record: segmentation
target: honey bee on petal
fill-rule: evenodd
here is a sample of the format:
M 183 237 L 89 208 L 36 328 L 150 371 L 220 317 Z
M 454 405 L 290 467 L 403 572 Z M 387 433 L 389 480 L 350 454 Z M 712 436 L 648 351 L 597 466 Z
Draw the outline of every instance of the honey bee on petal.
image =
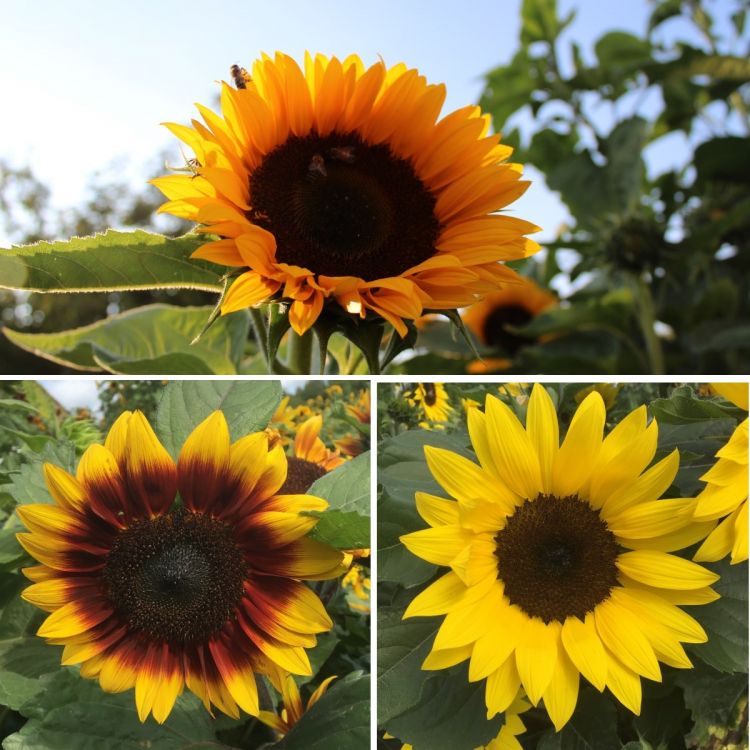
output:
M 246 69 L 234 63 L 230 68 L 230 73 L 233 79 L 236 89 L 244 89 L 247 87 L 247 83 L 250 79 L 250 75 Z

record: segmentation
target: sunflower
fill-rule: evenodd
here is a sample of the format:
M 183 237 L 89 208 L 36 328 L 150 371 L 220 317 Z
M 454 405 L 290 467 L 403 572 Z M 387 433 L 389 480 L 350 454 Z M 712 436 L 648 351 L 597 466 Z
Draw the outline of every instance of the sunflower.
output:
M 288 464 L 287 477 L 280 491 L 282 493 L 297 494 L 306 492 L 315 481 L 333 469 L 343 464 L 346 460 L 338 452 L 330 451 L 319 437 L 322 426 L 322 415 L 317 415 L 308 419 L 297 428 L 292 456 L 287 458 Z
M 306 537 L 317 521 L 304 512 L 324 510 L 328 503 L 312 496 L 278 494 L 286 475 L 286 458 L 280 445 L 269 450 L 264 433 L 251 434 L 231 444 L 225 415 L 215 411 L 188 436 L 175 465 L 140 411 L 123 413 L 111 428 L 104 445 L 94 444 L 83 454 L 75 477 L 53 464 L 44 464 L 44 475 L 55 504 L 30 504 L 19 507 L 17 513 L 30 532 L 17 535 L 21 545 L 42 564 L 23 571 L 34 583 L 23 591 L 23 598 L 50 613 L 37 633 L 57 645 L 63 645 L 62 665 L 80 664 L 83 677 L 96 678 L 107 693 L 134 689 L 138 715 L 142 722 L 152 713 L 157 722 L 164 722 L 184 686 L 200 697 L 209 712 L 212 704 L 229 716 L 239 717 L 238 707 L 257 716 L 259 709 L 254 673 L 271 673 L 277 669 L 305 675 L 312 674 L 305 648 L 315 646 L 316 634 L 331 629 L 332 622 L 319 599 L 301 580 L 331 579 L 346 571 L 343 553 Z
M 695 563 L 669 553 L 694 543 L 704 537 L 710 524 L 692 522 L 690 499 L 658 499 L 674 480 L 680 459 L 677 450 L 647 469 L 656 452 L 658 425 L 648 421 L 645 405 L 631 412 L 602 440 L 606 410 L 600 393 L 591 393 L 578 408 L 561 446 L 555 408 L 545 388 L 534 385 L 524 428 L 511 409 L 489 394 L 484 409 L 467 412 L 469 433 L 480 464 L 446 450 L 425 446 L 426 461 L 436 480 L 454 500 L 417 492 L 417 510 L 432 528 L 404 535 L 401 542 L 414 554 L 434 564 L 450 566 L 451 570 L 418 595 L 407 608 L 404 617 L 445 615 L 423 669 L 443 669 L 470 658 L 469 680 L 486 680 L 485 695 L 489 718 L 507 709 L 521 685 L 534 706 L 541 700 L 558 731 L 567 722 L 576 706 L 580 674 L 601 691 L 606 685 L 618 700 L 636 714 L 641 710 L 641 676 L 660 681 L 660 661 L 679 669 L 692 666 L 680 642 L 705 642 L 704 629 L 676 605 L 706 603 L 718 597 L 709 586 L 719 577 Z
M 304 707 L 299 690 L 292 675 L 287 674 L 279 676 L 278 683 L 283 701 L 283 706 L 278 713 L 267 711 L 260 711 L 258 715 L 259 720 L 276 731 L 280 737 L 284 737 L 300 719 L 305 712 L 310 710 L 326 692 L 332 681 L 336 679 L 336 675 L 326 678 L 311 695 Z
M 556 305 L 558 301 L 555 295 L 537 285 L 534 281 L 526 277 L 519 277 L 520 283 L 507 286 L 499 291 L 489 294 L 462 314 L 463 321 L 482 344 L 502 351 L 508 357 L 498 358 L 487 358 L 469 363 L 468 372 L 476 374 L 507 369 L 511 364 L 512 357 L 524 346 L 533 342 L 528 338 L 517 334 L 509 329 L 524 326 L 544 310 Z
M 368 311 L 389 321 L 403 337 L 408 329 L 402 320 L 417 318 L 425 308 L 452 309 L 471 304 L 483 295 L 519 278 L 498 261 L 519 259 L 535 253 L 540 246 L 523 236 L 539 230 L 532 223 L 496 213 L 524 193 L 529 183 L 520 180 L 522 166 L 506 162 L 513 149 L 500 143 L 500 135 L 489 135 L 490 119 L 475 106 L 467 106 L 437 120 L 445 98 L 445 86 L 428 84 L 423 76 L 401 63 L 389 68 L 381 61 L 367 68 L 355 54 L 344 59 L 306 54 L 303 71 L 291 57 L 277 52 L 273 59 L 265 55 L 253 64 L 251 74 L 235 77 L 235 88 L 223 82 L 221 96 L 222 117 L 199 105 L 205 123 L 165 125 L 194 151 L 188 174 L 165 176 L 152 181 L 170 199 L 159 210 L 202 224 L 198 231 L 222 237 L 201 247 L 193 256 L 231 267 L 239 273 L 222 303 L 222 314 L 276 300 L 289 301 L 289 323 L 299 335 L 314 325 L 327 300 L 353 316 L 365 317 Z
M 446 422 L 449 418 L 453 409 L 450 404 L 450 399 L 442 383 L 418 383 L 407 398 L 408 402 L 416 406 L 430 423 Z M 429 423 L 419 423 L 424 428 L 430 428 Z
M 696 498 L 694 517 L 699 521 L 723 519 L 709 535 L 696 553 L 694 559 L 698 561 L 717 561 L 730 553 L 731 564 L 748 560 L 748 417 L 737 427 L 728 441 L 716 454 L 718 460 L 700 479 L 708 484 Z M 748 387 L 746 383 L 712 383 L 713 390 L 743 410 L 748 411 Z

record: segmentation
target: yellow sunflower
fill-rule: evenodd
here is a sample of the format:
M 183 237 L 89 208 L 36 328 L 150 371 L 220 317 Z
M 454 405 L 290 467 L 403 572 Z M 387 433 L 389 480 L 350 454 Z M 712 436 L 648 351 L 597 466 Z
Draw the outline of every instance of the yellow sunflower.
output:
M 313 325 L 328 300 L 354 316 L 365 317 L 368 310 L 390 322 L 402 336 L 408 332 L 403 320 L 417 318 L 424 308 L 450 309 L 468 305 L 505 282 L 518 280 L 515 273 L 498 262 L 526 257 L 539 250 L 537 244 L 523 236 L 539 229 L 526 221 L 494 213 L 522 195 L 529 183 L 520 180 L 522 166 L 506 162 L 513 150 L 489 133 L 490 119 L 475 106 L 464 107 L 438 120 L 445 96 L 445 86 L 428 84 L 423 76 L 401 63 L 389 68 L 381 61 L 367 68 L 355 54 L 344 59 L 306 54 L 303 71 L 291 57 L 280 53 L 256 60 L 249 75 L 235 77 L 235 87 L 222 83 L 222 117 L 199 105 L 205 124 L 192 120 L 192 127 L 167 123 L 167 127 L 196 153 L 188 174 L 165 176 L 153 181 L 169 200 L 159 209 L 201 224 L 199 231 L 224 238 L 204 245 L 193 256 L 236 269 L 238 274 L 221 306 L 224 314 L 275 299 L 290 301 L 289 321 L 299 335 Z
M 288 469 L 286 481 L 279 492 L 297 494 L 306 492 L 316 480 L 347 461 L 336 451 L 330 451 L 319 437 L 322 426 L 322 415 L 317 415 L 308 419 L 297 428 L 294 442 L 293 455 L 288 458 Z
M 696 498 L 694 517 L 701 521 L 722 519 L 697 551 L 694 559 L 698 561 L 716 561 L 730 554 L 731 564 L 748 560 L 748 417 L 737 426 L 728 442 L 715 454 L 718 460 L 701 478 L 707 485 Z M 711 383 L 713 390 L 743 410 L 748 411 L 748 385 L 744 383 Z
M 416 405 L 430 423 L 447 422 L 453 409 L 450 403 L 450 399 L 442 383 L 418 383 L 407 398 L 410 404 Z M 421 423 L 420 427 L 428 428 L 432 425 L 428 423 Z
M 105 692 L 121 692 L 135 687 L 135 701 L 141 722 L 150 714 L 163 723 L 185 686 L 201 698 L 208 711 L 212 705 L 236 719 L 239 707 L 257 716 L 259 709 L 254 673 L 272 674 L 278 668 L 298 674 L 312 674 L 305 648 L 315 646 L 317 633 L 329 630 L 333 624 L 318 597 L 302 581 L 334 578 L 345 572 L 349 557 L 306 536 L 317 520 L 303 512 L 324 510 L 328 503 L 312 496 L 279 494 L 286 475 L 287 460 L 280 445 L 269 450 L 264 433 L 251 434 L 231 444 L 226 420 L 221 412 L 213 413 L 191 433 L 175 464 L 140 411 L 121 414 L 103 444 L 94 444 L 84 452 L 75 477 L 51 463 L 44 466 L 45 480 L 55 503 L 21 505 L 16 512 L 30 532 L 17 534 L 21 545 L 42 564 L 23 571 L 34 583 L 23 591 L 23 598 L 50 613 L 37 633 L 53 644 L 63 645 L 62 664 L 81 664 L 81 676 L 97 679 Z
M 556 305 L 558 301 L 555 295 L 539 286 L 532 280 L 526 277 L 519 277 L 520 283 L 508 286 L 485 297 L 462 313 L 463 321 L 483 345 L 501 350 L 507 357 L 489 357 L 471 362 L 466 371 L 477 374 L 507 369 L 512 363 L 512 359 L 522 346 L 532 343 L 529 338 L 518 335 L 508 328 L 522 327 L 544 310 Z
M 489 718 L 511 705 L 521 685 L 534 706 L 541 700 L 558 731 L 567 722 L 576 706 L 580 674 L 601 691 L 606 686 L 634 714 L 641 710 L 641 676 L 660 681 L 660 661 L 679 669 L 692 666 L 680 642 L 705 642 L 704 628 L 677 605 L 706 603 L 718 597 L 709 586 L 719 577 L 695 563 L 669 553 L 697 542 L 711 525 L 691 521 L 691 499 L 659 499 L 676 475 L 680 458 L 676 450 L 649 468 L 656 451 L 658 428 L 643 406 L 630 413 L 603 440 L 606 412 L 600 393 L 592 393 L 579 405 L 561 446 L 555 408 L 545 388 L 537 383 L 532 391 L 525 429 L 509 407 L 489 394 L 483 411 L 468 410 L 468 429 L 479 464 L 449 451 L 427 446 L 424 451 L 432 474 L 452 500 L 417 492 L 417 510 L 431 527 L 401 537 L 403 543 L 415 556 L 452 569 L 412 600 L 404 617 L 445 615 L 423 669 L 443 669 L 470 658 L 469 680 L 486 680 L 485 695 Z

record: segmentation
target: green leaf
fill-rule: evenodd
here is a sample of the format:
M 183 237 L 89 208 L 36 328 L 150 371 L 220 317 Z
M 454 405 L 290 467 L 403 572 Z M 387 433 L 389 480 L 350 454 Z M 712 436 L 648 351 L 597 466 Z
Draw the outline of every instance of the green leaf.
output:
M 683 424 L 693 422 L 700 422 L 711 419 L 724 419 L 733 414 L 737 411 L 721 405 L 715 401 L 696 397 L 694 390 L 689 386 L 681 386 L 673 391 L 668 399 L 657 399 L 651 402 L 650 407 L 652 414 L 661 423 Z
M 526 46 L 535 42 L 544 41 L 553 43 L 559 35 L 574 19 L 575 11 L 571 12 L 565 19 L 558 19 L 557 12 L 557 0 L 524 0 L 521 12 L 522 25 L 521 30 L 521 44 Z
M 723 672 L 748 672 L 748 566 L 744 564 L 731 565 L 727 559 L 717 563 L 705 565 L 721 576 L 719 581 L 712 586 L 722 596 L 717 601 L 687 610 L 703 626 L 708 636 L 708 642 L 701 644 L 687 644 L 686 648 L 716 670 Z
M 370 452 L 367 451 L 329 472 L 317 480 L 308 490 L 308 494 L 322 498 L 328 501 L 331 509 L 342 511 L 353 511 L 365 516 L 370 516 Z
M 556 734 L 552 729 L 543 735 L 537 746 L 537 750 L 621 750 L 622 746 L 617 733 L 617 713 L 613 702 L 590 687 L 584 687 L 580 693 L 573 716 L 561 731 Z
M 0 529 L 0 571 L 6 571 L 15 570 L 24 560 L 28 559 L 26 553 L 18 542 L 15 535 L 21 529 L 17 527 L 6 528 Z
M 329 509 L 322 513 L 311 513 L 320 519 L 310 536 L 315 539 L 341 549 L 369 548 L 371 544 L 370 539 L 370 452 L 368 451 L 343 464 L 317 480 L 306 493 L 329 501 Z
M 311 538 L 339 549 L 356 549 L 367 548 L 371 547 L 370 532 L 370 517 L 363 516 L 356 512 L 344 512 L 336 510 L 328 510 L 323 513 L 310 513 L 319 517 L 319 522 L 309 534 Z M 306 494 L 314 494 L 311 489 Z
M 33 699 L 40 693 L 43 688 L 37 679 L 30 678 L 11 672 L 0 670 L 0 705 L 5 706 L 17 711 L 24 703 Z
M 160 374 L 177 374 L 188 356 L 204 362 L 204 372 L 215 374 L 234 374 L 243 352 L 249 326 L 247 314 L 243 311 L 220 318 L 195 346 L 190 343 L 201 330 L 210 311 L 209 307 L 184 307 L 154 304 L 121 313 L 84 327 L 56 333 L 23 333 L 6 328 L 2 330 L 13 343 L 38 356 L 79 370 L 97 372 L 106 369 L 118 369 L 126 373 L 130 367 L 135 375 L 149 368 L 147 361 L 160 368 Z M 169 355 L 179 355 L 173 363 Z
M 607 68 L 620 74 L 640 67 L 652 61 L 652 55 L 651 44 L 646 40 L 629 33 L 620 31 L 613 31 L 602 36 L 595 44 L 595 51 L 601 68 Z
M 377 700 L 378 724 L 385 726 L 392 719 L 418 704 L 424 683 L 433 673 L 421 670 L 421 665 L 429 652 L 439 624 L 435 618 L 417 618 L 402 620 L 403 607 L 378 607 L 377 662 Z
M 747 745 L 747 722 L 741 720 L 742 709 L 747 705 L 747 674 L 721 674 L 699 662 L 693 670 L 679 673 L 674 680 L 683 690 L 685 703 L 690 711 L 694 724 L 688 737 L 688 747 L 743 747 Z M 731 740 L 729 734 L 737 734 Z
M 360 672 L 353 672 L 342 679 L 336 680 L 318 702 L 304 714 L 282 741 L 275 746 L 282 750 L 328 750 L 332 748 L 339 750 L 362 750 L 369 747 L 370 739 L 370 683 L 369 676 Z
M 650 34 L 657 26 L 671 18 L 681 14 L 682 0 L 658 0 L 649 18 L 648 30 Z
M 145 289 L 176 289 L 183 288 L 217 291 L 221 289 L 221 268 L 213 264 L 190 259 L 190 255 L 206 242 L 206 238 L 195 234 L 172 238 L 139 230 L 132 232 L 109 230 L 101 234 L 66 241 L 46 242 L 0 250 L 0 288 L 45 292 L 88 292 Z
M 4 740 L 3 750 L 142 750 L 149 747 L 161 750 L 183 750 L 188 747 L 198 749 L 204 741 L 208 747 L 217 747 L 210 715 L 200 706 L 200 702 L 193 694 L 180 696 L 164 725 L 159 725 L 151 718 L 142 724 L 137 717 L 133 691 L 117 694 L 104 693 L 95 681 L 83 679 L 72 669 L 65 669 L 41 679 L 43 690 L 39 696 L 21 707 L 21 713 L 30 719 L 22 729 Z
M 416 750 L 473 750 L 478 747 L 483 747 L 497 736 L 505 719 L 502 715 L 487 721 L 486 716 L 484 681 L 473 683 L 468 682 L 468 669 L 465 663 L 462 667 L 445 670 L 427 680 L 418 705 L 388 722 L 387 728 L 390 733 L 413 745 Z
M 281 384 L 277 381 L 252 381 L 202 380 L 198 381 L 172 381 L 166 387 L 157 409 L 155 429 L 164 445 L 173 457 L 177 457 L 184 442 L 196 426 L 216 410 L 222 410 L 227 420 L 232 441 L 250 433 L 259 431 L 265 428 L 281 400 L 282 394 Z
M 48 645 L 40 637 L 26 635 L 0 639 L 0 670 L 35 679 L 43 675 L 57 672 L 60 668 L 60 663 L 63 647 Z
M 27 454 L 27 461 L 11 474 L 11 481 L 5 488 L 18 504 L 39 503 L 53 504 L 53 500 L 46 486 L 43 471 L 43 463 L 48 462 L 56 465 L 71 473 L 75 473 L 77 459 L 75 447 L 72 443 L 64 441 L 54 441 L 46 444 L 40 452 Z

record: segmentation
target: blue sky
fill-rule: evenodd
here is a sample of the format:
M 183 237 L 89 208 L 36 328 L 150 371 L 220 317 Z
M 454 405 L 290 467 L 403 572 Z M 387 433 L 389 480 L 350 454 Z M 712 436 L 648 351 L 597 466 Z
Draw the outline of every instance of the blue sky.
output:
M 276 2 L 209 0 L 136 0 L 112 2 L 89 0 L 7 0 L 3 5 L 4 42 L 0 47 L 0 78 L 3 82 L 4 115 L 0 120 L 0 156 L 18 167 L 29 163 L 42 180 L 51 186 L 57 207 L 72 205 L 82 197 L 87 176 L 117 160 L 126 175 L 140 181 L 146 166 L 164 146 L 174 145 L 174 139 L 157 123 L 166 120 L 187 122 L 195 113 L 193 102 L 212 103 L 217 88 L 215 81 L 227 77 L 231 63 L 249 64 L 261 51 L 283 50 L 300 59 L 305 49 L 340 55 L 357 52 L 369 63 L 381 54 L 388 64 L 403 61 L 421 70 L 430 81 L 447 83 L 446 112 L 477 100 L 483 86 L 482 73 L 509 60 L 517 47 L 520 0 L 475 0 L 471 2 L 388 0 L 353 2 L 349 0 Z M 563 13 L 576 6 L 577 18 L 567 35 L 577 38 L 586 53 L 604 31 L 617 28 L 642 33 L 650 8 L 645 0 L 595 2 L 558 0 Z M 552 238 L 567 215 L 557 198 L 539 180 L 514 207 L 516 214 L 544 226 L 543 239 Z

